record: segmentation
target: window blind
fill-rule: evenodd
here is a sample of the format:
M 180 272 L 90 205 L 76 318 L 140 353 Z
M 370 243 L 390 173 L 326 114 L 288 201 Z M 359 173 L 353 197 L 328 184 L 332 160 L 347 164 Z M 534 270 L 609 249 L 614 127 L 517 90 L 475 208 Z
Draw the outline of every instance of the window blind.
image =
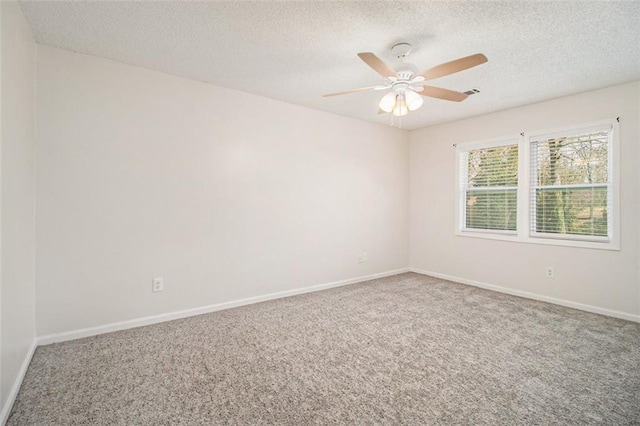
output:
M 478 149 L 469 149 L 461 154 L 461 175 L 459 180 L 462 184 L 461 192 L 463 211 L 463 230 L 486 230 L 503 231 L 515 233 L 517 222 L 518 153 L 518 144 L 511 144 Z
M 608 215 L 611 210 L 611 185 L 609 155 L 611 128 L 604 130 L 588 131 L 568 136 L 545 137 L 531 141 L 531 161 L 530 224 L 531 236 L 539 236 L 561 238 L 607 240 L 610 235 L 610 223 Z

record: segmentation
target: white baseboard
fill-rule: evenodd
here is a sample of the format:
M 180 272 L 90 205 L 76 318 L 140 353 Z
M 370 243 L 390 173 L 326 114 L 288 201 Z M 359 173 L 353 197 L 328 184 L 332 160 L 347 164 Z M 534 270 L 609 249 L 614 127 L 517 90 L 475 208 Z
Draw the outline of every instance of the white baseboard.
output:
M 408 272 L 409 267 L 360 277 L 301 288 L 273 293 L 227 302 L 152 316 L 87 328 L 65 332 L 41 336 L 37 340 L 38 345 L 44 345 L 72 340 L 128 329 L 199 315 L 246 305 L 276 299 L 333 288 Z
M 512 289 L 505 287 L 495 285 L 444 274 L 413 268 L 409 268 L 410 271 L 417 273 L 477 287 L 503 293 L 521 297 L 550 303 L 589 312 L 622 319 L 640 323 L 640 315 L 636 315 L 632 314 L 608 309 L 555 298 L 525 291 Z
M 37 339 L 34 338 L 23 361 L 17 376 L 10 390 L 9 394 L 0 414 L 0 424 L 4 426 L 8 419 L 8 418 L 21 386 L 34 353 L 37 346 Z

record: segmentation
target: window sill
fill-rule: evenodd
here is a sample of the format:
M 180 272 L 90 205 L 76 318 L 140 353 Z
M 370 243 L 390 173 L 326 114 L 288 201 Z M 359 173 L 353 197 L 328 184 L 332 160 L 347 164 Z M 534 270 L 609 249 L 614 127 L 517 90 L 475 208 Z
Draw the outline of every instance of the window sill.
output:
M 529 244 L 539 244 L 553 246 L 558 246 L 578 248 L 594 249 L 616 251 L 620 251 L 619 244 L 612 242 L 602 242 L 586 241 L 563 239 L 558 239 L 535 237 L 521 237 L 514 234 L 494 232 L 472 231 L 458 231 L 454 234 L 457 236 L 504 241 L 511 242 Z

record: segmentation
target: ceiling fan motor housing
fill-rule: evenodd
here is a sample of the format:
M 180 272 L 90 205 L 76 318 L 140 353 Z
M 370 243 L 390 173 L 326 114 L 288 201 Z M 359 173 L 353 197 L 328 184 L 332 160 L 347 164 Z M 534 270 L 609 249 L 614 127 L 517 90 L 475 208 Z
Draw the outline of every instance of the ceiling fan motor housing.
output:
M 410 87 L 409 83 L 401 81 L 398 81 L 392 85 L 392 91 L 399 94 L 402 93 L 406 92 L 406 90 Z

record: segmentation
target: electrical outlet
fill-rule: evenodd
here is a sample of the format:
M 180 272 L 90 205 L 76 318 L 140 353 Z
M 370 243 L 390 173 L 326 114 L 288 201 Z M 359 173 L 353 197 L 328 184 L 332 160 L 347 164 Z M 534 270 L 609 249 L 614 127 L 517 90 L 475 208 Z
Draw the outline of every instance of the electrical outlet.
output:
M 366 252 L 362 252 L 359 256 L 358 254 L 358 263 L 366 263 L 368 260 L 368 255 Z
M 163 291 L 163 278 L 161 277 L 157 277 L 152 280 L 152 292 L 159 292 Z
M 554 274 L 554 268 L 550 266 L 547 266 L 546 269 L 546 277 L 550 279 L 553 279 L 555 275 Z

